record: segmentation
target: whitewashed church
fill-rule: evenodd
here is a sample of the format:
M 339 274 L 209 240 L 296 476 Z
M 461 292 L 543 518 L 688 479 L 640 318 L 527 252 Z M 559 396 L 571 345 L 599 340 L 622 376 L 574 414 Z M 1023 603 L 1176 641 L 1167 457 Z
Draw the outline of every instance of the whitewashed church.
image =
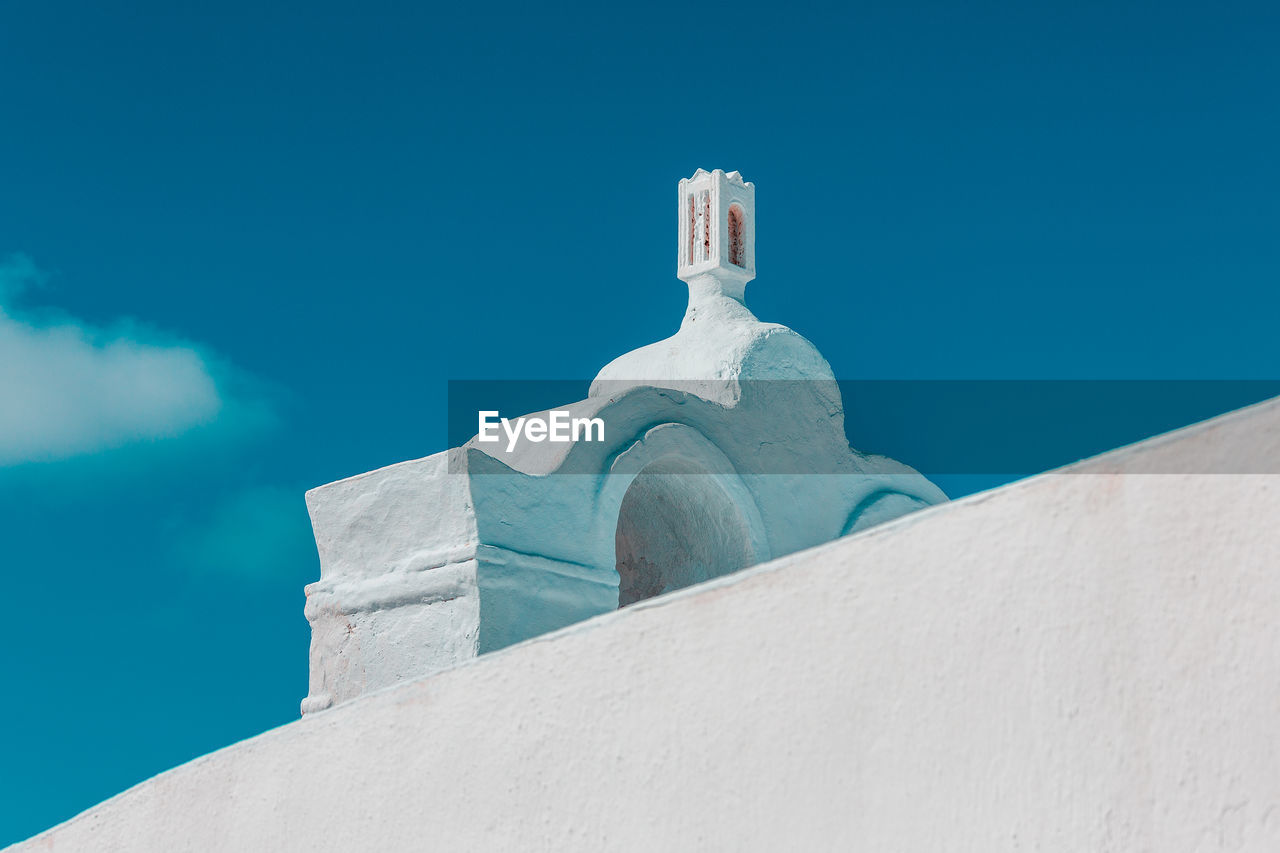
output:
M 606 364 L 583 399 L 557 408 L 603 427 L 599 441 L 480 441 L 320 487 L 306 494 L 322 566 L 305 604 L 312 631 L 309 690 L 301 719 L 159 775 L 14 848 L 21 851 L 616 850 L 1280 851 L 1280 400 L 1274 400 L 954 503 L 910 466 L 849 448 L 839 387 L 826 360 L 800 333 L 757 319 L 746 305 L 746 285 L 755 278 L 755 187 L 736 172 L 700 171 L 677 185 L 677 276 L 689 285 L 689 304 L 677 333 Z

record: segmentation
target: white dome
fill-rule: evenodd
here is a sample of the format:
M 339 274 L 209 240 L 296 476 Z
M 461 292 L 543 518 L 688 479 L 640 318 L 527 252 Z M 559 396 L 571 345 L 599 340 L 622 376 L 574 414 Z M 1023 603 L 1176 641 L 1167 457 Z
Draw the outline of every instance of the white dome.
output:
M 831 367 L 811 342 L 784 325 L 760 322 L 739 300 L 719 292 L 700 294 L 691 286 L 691 303 L 677 334 L 623 355 L 604 366 L 593 383 L 590 396 L 613 396 L 633 384 L 680 388 L 723 403 L 738 399 L 738 382 L 753 380 L 816 380 L 835 383 Z

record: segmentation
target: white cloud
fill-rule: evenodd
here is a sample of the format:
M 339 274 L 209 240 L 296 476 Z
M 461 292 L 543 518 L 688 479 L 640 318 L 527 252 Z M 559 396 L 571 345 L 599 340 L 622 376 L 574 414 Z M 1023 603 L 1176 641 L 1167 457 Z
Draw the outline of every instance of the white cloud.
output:
M 227 406 L 205 356 L 192 345 L 166 340 L 159 334 L 125 323 L 113 329 L 96 328 L 73 318 L 37 318 L 12 307 L 23 290 L 41 283 L 42 276 L 29 260 L 20 256 L 0 261 L 0 466 L 61 459 L 141 441 L 167 438 L 214 421 Z

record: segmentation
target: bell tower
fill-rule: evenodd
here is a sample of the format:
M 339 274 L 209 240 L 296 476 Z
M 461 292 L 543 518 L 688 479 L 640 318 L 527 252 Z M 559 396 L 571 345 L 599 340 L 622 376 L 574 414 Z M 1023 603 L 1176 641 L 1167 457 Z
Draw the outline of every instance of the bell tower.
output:
M 720 284 L 721 291 L 740 300 L 746 284 L 755 278 L 754 233 L 754 184 L 744 181 L 738 171 L 726 173 L 719 169 L 709 172 L 699 168 L 692 177 L 680 180 L 678 191 L 678 278 L 686 282 L 703 277 L 710 277 Z

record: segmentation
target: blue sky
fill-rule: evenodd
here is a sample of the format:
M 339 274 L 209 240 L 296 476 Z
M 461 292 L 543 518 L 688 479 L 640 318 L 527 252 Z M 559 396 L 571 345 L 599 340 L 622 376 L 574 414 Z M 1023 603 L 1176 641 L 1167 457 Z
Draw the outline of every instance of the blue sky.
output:
M 613 356 L 674 331 L 685 299 L 673 268 L 675 182 L 698 167 L 737 169 L 757 185 L 759 277 L 747 294 L 759 317 L 788 324 L 815 342 L 842 378 L 1276 378 L 1280 300 L 1280 15 L 1275 4 L 1100 3 L 731 5 L 281 3 L 115 4 L 15 0 L 0 6 L 0 567 L 7 597 L 6 700 L 0 704 L 0 843 L 27 836 L 178 762 L 295 718 L 307 683 L 302 587 L 319 573 L 301 492 L 323 482 L 444 449 L 448 379 L 590 377 Z

